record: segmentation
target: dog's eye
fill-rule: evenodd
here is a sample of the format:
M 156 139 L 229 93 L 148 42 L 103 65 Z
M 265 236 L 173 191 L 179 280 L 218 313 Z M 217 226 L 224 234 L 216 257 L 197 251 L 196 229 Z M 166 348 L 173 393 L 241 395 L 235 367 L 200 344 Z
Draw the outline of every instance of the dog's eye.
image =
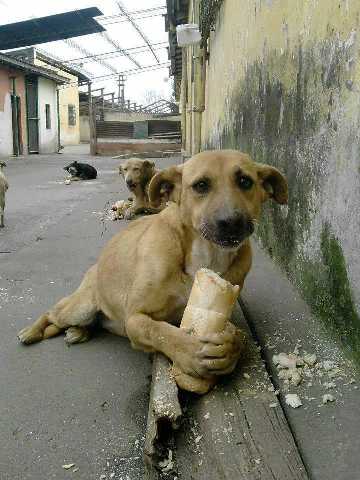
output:
M 248 176 L 239 174 L 236 178 L 236 182 L 240 189 L 245 190 L 250 190 L 254 183 L 252 179 L 249 177 Z
M 137 171 L 141 170 L 140 169 L 139 167 L 136 167 L 132 170 Z
M 204 179 L 199 181 L 198 181 L 192 185 L 193 190 L 198 193 L 200 194 L 204 194 L 208 193 L 211 187 L 210 181 L 206 179 Z

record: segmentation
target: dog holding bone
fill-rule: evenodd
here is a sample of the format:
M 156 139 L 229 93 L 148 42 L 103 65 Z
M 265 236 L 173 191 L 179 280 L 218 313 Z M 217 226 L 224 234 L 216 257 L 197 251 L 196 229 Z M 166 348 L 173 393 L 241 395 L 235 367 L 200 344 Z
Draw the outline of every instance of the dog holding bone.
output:
M 262 204 L 268 200 L 283 204 L 287 203 L 288 191 L 286 179 L 275 167 L 254 162 L 247 154 L 232 150 L 203 151 L 181 165 L 168 168 L 155 174 L 150 181 L 148 193 L 151 206 L 158 208 L 166 194 L 170 205 L 158 214 L 137 219 L 112 238 L 103 250 L 96 264 L 88 270 L 77 290 L 62 299 L 30 325 L 19 332 L 18 337 L 22 343 L 28 344 L 47 339 L 64 331 L 67 343 L 83 342 L 89 338 L 89 327 L 100 314 L 103 327 L 116 334 L 128 337 L 133 347 L 148 352 L 162 352 L 183 372 L 196 377 L 205 378 L 231 373 L 239 359 L 243 337 L 231 322 L 227 322 L 226 328 L 221 332 L 195 336 L 178 326 L 189 297 L 195 274 L 201 268 L 210 269 L 241 289 L 252 262 L 252 252 L 249 239 L 260 216 Z

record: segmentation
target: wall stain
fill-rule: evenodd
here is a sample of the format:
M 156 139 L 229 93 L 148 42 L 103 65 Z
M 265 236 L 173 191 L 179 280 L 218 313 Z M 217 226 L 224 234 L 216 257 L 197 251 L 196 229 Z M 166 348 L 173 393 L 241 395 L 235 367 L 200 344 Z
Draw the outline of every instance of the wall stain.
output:
M 230 97 L 231 122 L 216 124 L 216 135 L 209 136 L 205 143 L 204 148 L 235 148 L 249 153 L 255 161 L 274 165 L 286 175 L 289 185 L 289 203 L 287 213 L 272 201 L 264 205 L 262 218 L 257 232 L 262 244 L 298 287 L 309 304 L 332 330 L 337 329 L 343 344 L 353 348 L 360 362 L 360 320 L 353 301 L 344 258 L 339 241 L 332 235 L 330 224 L 325 224 L 323 231 L 318 233 L 319 261 L 306 259 L 302 252 L 320 203 L 313 200 L 321 195 L 329 154 L 333 151 L 337 140 L 338 124 L 336 106 L 344 95 L 349 95 L 349 89 L 346 85 L 352 73 L 348 66 L 352 58 L 350 47 L 333 35 L 318 44 L 309 45 L 305 48 L 300 44 L 296 50 L 270 51 L 261 59 L 247 65 L 244 76 Z
M 346 267 L 346 261 L 339 242 L 332 232 L 329 224 L 325 222 L 321 234 L 321 247 L 322 261 L 313 263 L 305 261 L 301 273 L 301 280 L 299 285 L 302 289 L 305 298 L 312 307 L 314 311 L 331 329 L 340 339 L 345 349 L 352 353 L 358 362 L 360 362 L 360 318 L 353 300 Z

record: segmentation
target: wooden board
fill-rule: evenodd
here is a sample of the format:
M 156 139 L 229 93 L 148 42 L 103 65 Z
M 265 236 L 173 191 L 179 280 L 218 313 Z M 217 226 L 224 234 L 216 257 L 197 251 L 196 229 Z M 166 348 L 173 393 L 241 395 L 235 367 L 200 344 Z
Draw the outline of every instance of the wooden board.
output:
M 248 358 L 239 363 L 241 364 L 232 375 L 226 378 L 210 393 L 202 397 L 188 395 L 186 408 L 187 418 L 178 435 L 176 457 L 178 479 L 205 480 L 261 480 L 307 480 L 308 476 L 282 409 L 276 395 L 257 346 L 251 341 Z M 246 321 L 238 305 L 232 321 L 250 334 Z

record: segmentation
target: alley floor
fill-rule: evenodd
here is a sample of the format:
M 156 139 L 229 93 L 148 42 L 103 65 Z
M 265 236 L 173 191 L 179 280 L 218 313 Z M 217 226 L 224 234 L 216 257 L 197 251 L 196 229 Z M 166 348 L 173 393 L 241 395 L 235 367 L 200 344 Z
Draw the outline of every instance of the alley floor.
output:
M 61 336 L 27 347 L 18 343 L 16 333 L 60 299 L 76 288 L 86 270 L 94 263 L 107 240 L 126 225 L 125 221 L 113 222 L 103 217 L 112 202 L 129 196 L 123 181 L 118 174 L 119 159 L 89 156 L 86 145 L 64 150 L 60 155 L 26 157 L 9 160 L 6 172 L 10 184 L 5 218 L 6 226 L 0 232 L 0 311 L 1 325 L 0 348 L 0 480 L 138 480 L 144 477 L 143 454 L 148 406 L 151 363 L 149 356 L 131 348 L 128 340 L 99 330 L 89 342 L 68 347 Z M 359 373 L 340 345 L 318 321 L 285 276 L 254 242 L 254 265 L 245 285 L 238 314 L 241 328 L 252 328 L 254 356 L 240 363 L 232 376 L 223 378 L 214 390 L 204 397 L 184 396 L 184 423 L 175 436 L 177 470 L 171 478 L 199 480 L 239 479 L 316 480 L 354 480 L 359 478 L 358 458 L 360 418 L 359 407 Z M 273 354 L 295 352 L 316 354 L 318 363 L 311 369 L 304 368 L 300 385 L 286 385 L 274 363 Z M 98 180 L 65 185 L 63 166 L 75 160 L 92 163 L 98 170 Z M 286 403 L 287 392 L 300 395 L 302 407 L 294 409 Z M 159 168 L 179 162 L 179 158 L 155 160 Z M 323 404 L 324 394 L 333 396 L 333 401 Z
M 147 415 L 149 379 L 151 364 L 148 356 L 131 349 L 128 340 L 102 332 L 97 333 L 88 343 L 67 347 L 62 336 L 27 347 L 18 343 L 16 335 L 19 330 L 33 321 L 57 300 L 77 287 L 85 271 L 93 264 L 106 241 L 126 225 L 125 221 L 112 222 L 103 220 L 103 213 L 113 201 L 129 196 L 117 172 L 118 159 L 91 157 L 86 154 L 86 147 L 65 150 L 63 154 L 47 156 L 32 156 L 8 160 L 6 172 L 10 185 L 7 200 L 5 227 L 0 233 L 0 312 L 1 320 L 0 353 L 0 411 L 1 425 L 0 448 L 0 476 L 2 480 L 88 479 L 111 478 L 115 480 L 134 480 L 142 477 L 143 468 L 142 453 Z M 98 179 L 90 182 L 77 182 L 67 186 L 63 182 L 65 174 L 62 167 L 76 159 L 93 164 L 98 170 Z M 175 162 L 176 158 L 156 161 L 161 166 Z M 68 471 L 62 467 L 74 463 Z

